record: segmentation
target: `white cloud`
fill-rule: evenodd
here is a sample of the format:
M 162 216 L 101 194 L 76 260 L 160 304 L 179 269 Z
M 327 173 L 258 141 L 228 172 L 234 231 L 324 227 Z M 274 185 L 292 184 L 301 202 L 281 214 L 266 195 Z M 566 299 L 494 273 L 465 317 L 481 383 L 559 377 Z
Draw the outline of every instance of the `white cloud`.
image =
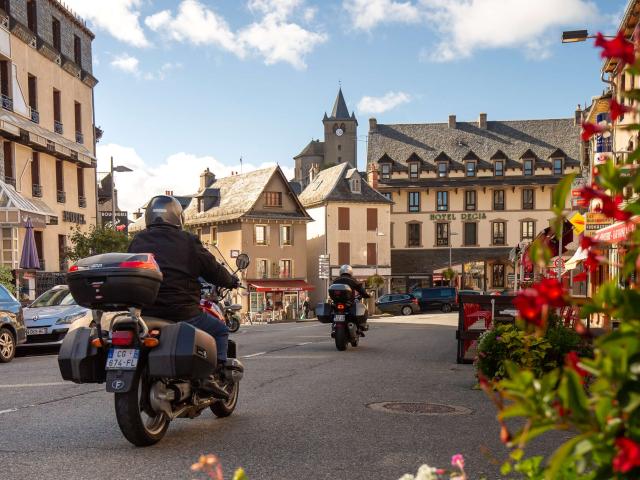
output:
M 410 102 L 411 98 L 409 94 L 402 92 L 387 92 L 386 94 L 380 97 L 364 96 L 358 103 L 357 107 L 359 112 L 367 114 L 380 114 L 393 109 L 400 105 Z
M 315 47 L 328 39 L 326 34 L 309 30 L 290 20 L 291 15 L 304 6 L 304 0 L 249 0 L 247 6 L 252 12 L 261 16 L 258 20 L 234 32 L 223 17 L 197 0 L 182 0 L 175 15 L 169 10 L 163 10 L 146 18 L 145 23 L 150 29 L 163 35 L 170 40 L 198 45 L 211 45 L 232 53 L 242 59 L 251 54 L 258 54 L 264 58 L 265 63 L 269 65 L 280 62 L 288 63 L 298 69 L 306 68 L 305 58 Z M 314 16 L 306 8 L 301 15 L 310 21 Z
M 422 17 L 422 13 L 416 4 L 409 1 L 379 0 L 344 0 L 343 6 L 351 16 L 352 22 L 354 27 L 361 30 L 370 30 L 379 24 L 384 23 L 415 23 L 420 21 Z
M 213 156 L 197 156 L 189 153 L 181 152 L 171 155 L 161 163 L 152 165 L 145 162 L 133 148 L 111 143 L 97 146 L 98 171 L 102 172 L 109 171 L 109 162 L 113 155 L 115 165 L 123 165 L 133 169 L 128 173 L 115 173 L 115 184 L 118 191 L 119 207 L 132 213 L 148 201 L 152 196 L 172 191 L 177 195 L 195 193 L 199 185 L 199 176 L 207 167 L 219 178 L 227 176 L 234 172 L 240 171 L 240 165 L 225 165 Z M 258 165 L 243 162 L 243 173 L 271 166 L 274 163 L 265 163 Z M 293 169 L 289 167 L 281 167 L 288 179 L 293 178 Z
M 139 22 L 140 10 L 143 0 L 64 0 L 64 3 L 72 10 L 83 18 L 91 22 L 96 28 L 105 30 L 117 39 L 121 41 L 136 47 L 148 47 L 149 43 Z
M 165 79 L 167 74 L 172 71 L 183 68 L 181 63 L 175 63 L 167 62 L 160 67 L 157 71 L 153 72 L 146 72 L 143 76 L 145 80 L 156 80 L 161 81 Z
M 121 53 L 123 54 L 116 55 L 110 63 L 112 67 L 123 71 L 135 75 L 139 74 L 139 60 L 135 57 L 132 56 L 127 53 Z

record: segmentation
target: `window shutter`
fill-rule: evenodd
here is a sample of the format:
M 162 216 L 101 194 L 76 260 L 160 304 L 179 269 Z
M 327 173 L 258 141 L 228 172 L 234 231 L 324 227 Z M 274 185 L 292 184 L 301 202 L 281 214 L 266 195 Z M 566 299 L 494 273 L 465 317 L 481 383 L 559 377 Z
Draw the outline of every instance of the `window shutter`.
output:
M 367 265 L 377 265 L 376 244 L 374 243 L 368 243 L 367 246 Z
M 338 255 L 339 262 L 337 262 L 341 265 L 348 264 L 350 263 L 350 243 L 346 242 L 342 242 L 338 243 L 338 245 L 339 250 Z
M 376 208 L 367 208 L 367 230 L 369 231 L 373 231 L 377 230 L 378 226 L 378 221 L 377 214 L 378 212 Z
M 348 207 L 339 207 L 338 210 L 338 222 L 339 224 L 338 229 L 341 230 L 349 230 L 350 226 L 349 209 Z

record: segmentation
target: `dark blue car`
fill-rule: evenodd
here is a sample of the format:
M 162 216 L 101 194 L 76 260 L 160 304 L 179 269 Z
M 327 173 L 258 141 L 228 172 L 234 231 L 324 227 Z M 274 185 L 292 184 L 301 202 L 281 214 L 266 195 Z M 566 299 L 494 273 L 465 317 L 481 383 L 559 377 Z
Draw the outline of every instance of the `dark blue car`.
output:
M 0 285 L 0 363 L 8 363 L 14 358 L 17 346 L 26 342 L 26 330 L 21 305 L 15 297 L 4 287 Z

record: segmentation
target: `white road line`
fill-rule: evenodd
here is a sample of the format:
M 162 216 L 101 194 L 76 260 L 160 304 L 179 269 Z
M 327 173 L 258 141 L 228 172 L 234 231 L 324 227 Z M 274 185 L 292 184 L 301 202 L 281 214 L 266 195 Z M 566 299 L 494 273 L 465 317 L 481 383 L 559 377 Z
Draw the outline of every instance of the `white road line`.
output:
M 4 385 L 0 385 L 0 389 L 16 388 L 37 387 L 54 386 L 65 385 L 70 386 L 74 384 L 71 382 L 50 382 L 46 383 L 23 384 Z
M 0 410 L 0 414 L 3 414 L 10 413 L 18 411 L 18 408 L 11 408 L 13 409 Z
M 302 346 L 307 345 L 312 343 L 314 342 L 304 342 L 296 344 L 296 346 Z
M 259 352 L 252 354 L 243 356 L 240 358 L 250 358 L 258 356 L 264 355 L 268 352 Z

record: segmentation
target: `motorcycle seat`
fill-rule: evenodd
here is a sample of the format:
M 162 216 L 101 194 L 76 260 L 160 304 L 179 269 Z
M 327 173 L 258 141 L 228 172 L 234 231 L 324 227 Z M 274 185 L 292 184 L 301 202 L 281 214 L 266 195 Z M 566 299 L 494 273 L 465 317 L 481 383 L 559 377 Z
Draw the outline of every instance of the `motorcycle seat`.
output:
M 165 326 L 175 323 L 167 320 L 156 317 L 146 316 L 142 316 L 143 319 L 150 331 L 151 330 L 155 329 L 160 330 Z

